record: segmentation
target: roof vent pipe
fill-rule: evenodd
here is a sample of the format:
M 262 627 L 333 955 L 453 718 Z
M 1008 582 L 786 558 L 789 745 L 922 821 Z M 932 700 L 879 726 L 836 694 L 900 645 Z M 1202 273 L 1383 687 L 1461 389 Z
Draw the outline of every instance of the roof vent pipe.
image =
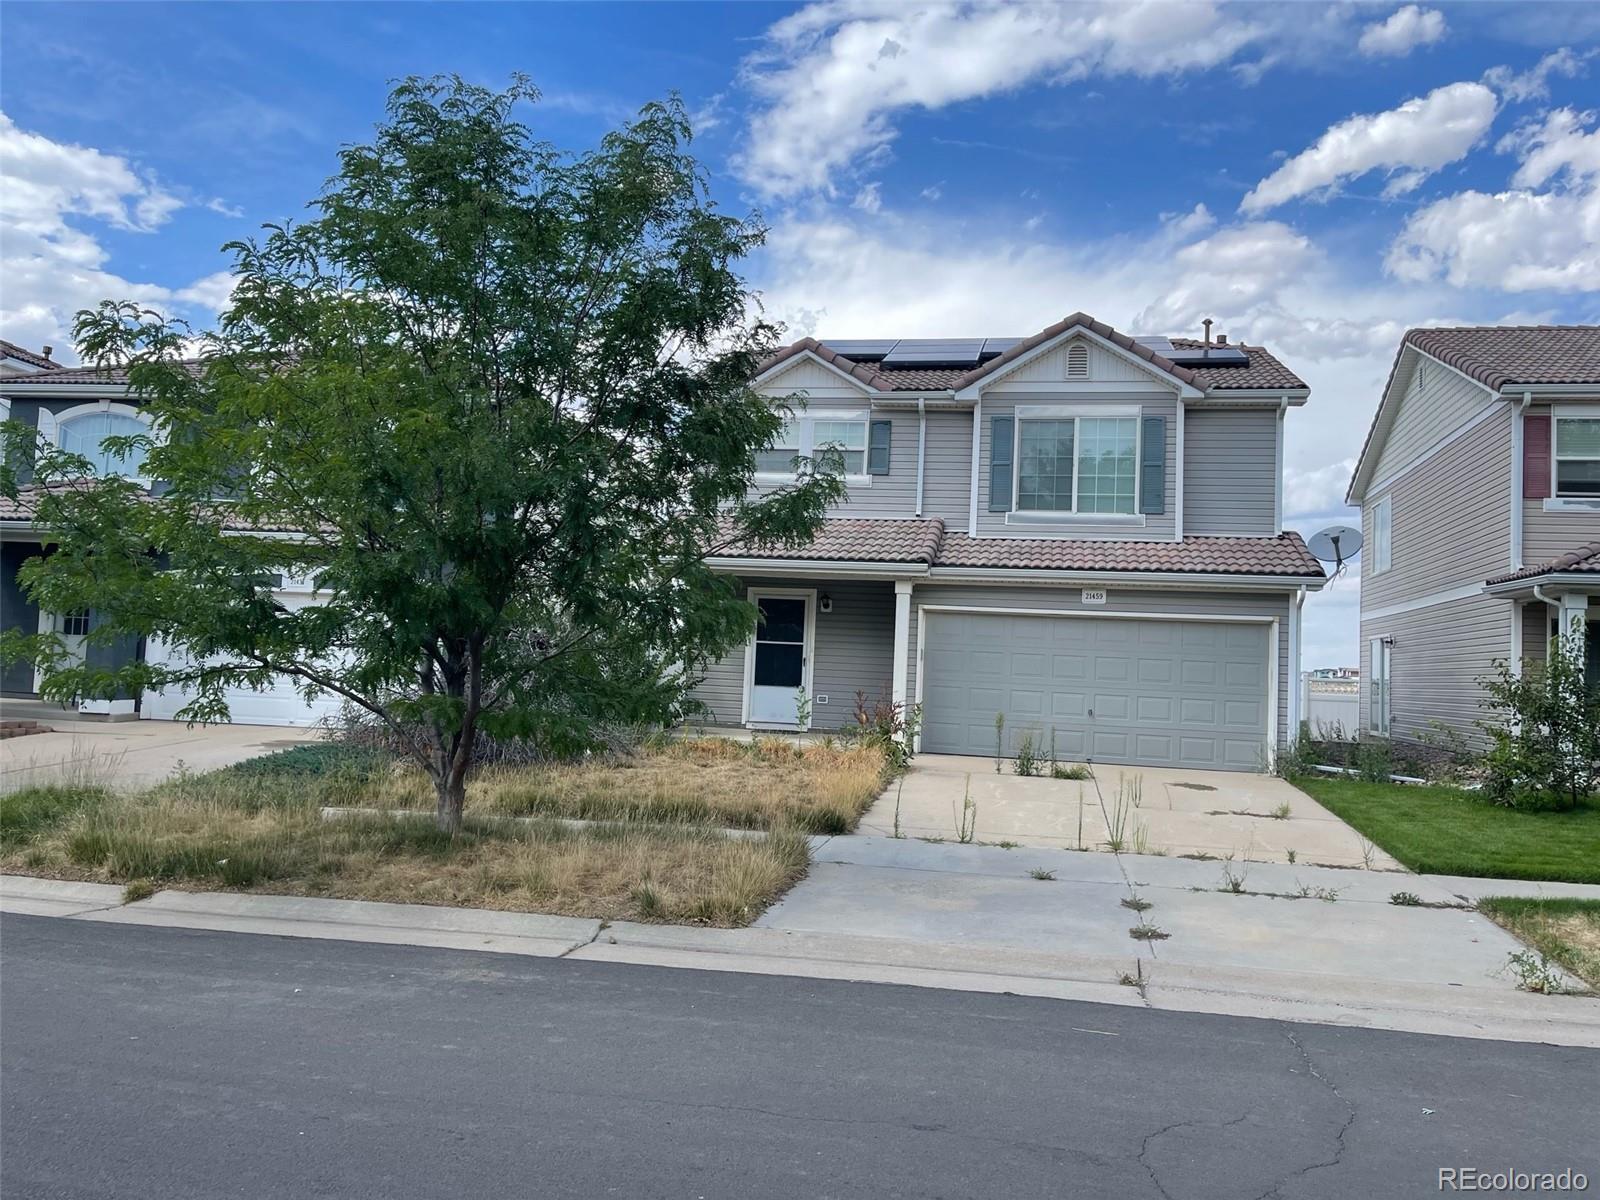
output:
M 42 355 L 46 360 L 51 359 L 53 351 L 53 347 L 49 345 L 44 345 L 42 348 Z
M 1208 346 L 1211 344 L 1211 329 L 1214 323 L 1212 318 L 1206 318 L 1202 320 L 1203 330 L 1203 343 Z
M 1215 338 L 1217 346 L 1226 346 L 1228 343 L 1227 335 L 1218 333 Z

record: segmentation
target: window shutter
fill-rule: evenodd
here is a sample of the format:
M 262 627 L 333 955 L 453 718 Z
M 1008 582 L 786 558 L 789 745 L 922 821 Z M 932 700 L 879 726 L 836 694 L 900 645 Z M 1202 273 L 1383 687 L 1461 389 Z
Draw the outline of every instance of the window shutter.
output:
M 1012 508 L 1012 500 L 1014 423 L 1012 416 L 996 416 L 991 419 L 991 448 L 988 510 L 992 512 L 1009 512 Z
M 1523 419 L 1523 498 L 1540 499 L 1551 496 L 1551 417 L 1547 414 L 1526 414 Z
M 868 462 L 867 471 L 869 475 L 883 476 L 890 474 L 890 450 L 892 431 L 892 420 L 872 420 L 869 427 Z
M 1142 417 L 1140 476 L 1140 514 L 1159 515 L 1165 512 L 1165 483 L 1166 419 L 1161 415 Z

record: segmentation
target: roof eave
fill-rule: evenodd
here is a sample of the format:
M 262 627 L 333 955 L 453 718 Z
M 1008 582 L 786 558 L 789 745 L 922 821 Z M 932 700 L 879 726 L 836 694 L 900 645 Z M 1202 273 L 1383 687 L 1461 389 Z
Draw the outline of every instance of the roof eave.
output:
M 1489 595 L 1502 597 L 1520 593 L 1531 593 L 1535 587 L 1560 586 L 1584 587 L 1600 593 L 1600 571 L 1550 571 L 1542 573 L 1495 581 L 1486 582 L 1482 590 Z
M 1035 568 L 968 567 L 935 565 L 930 572 L 930 578 L 974 582 L 1016 583 L 1028 581 L 1053 584 L 1082 582 L 1092 584 L 1115 583 L 1161 586 L 1180 585 L 1284 591 L 1300 589 L 1319 590 L 1328 582 L 1325 574 L 1301 575 L 1188 571 L 1133 571 Z
M 1600 381 L 1580 383 L 1520 383 L 1508 382 L 1500 387 L 1497 394 L 1502 398 L 1516 400 L 1528 395 L 1535 397 L 1561 397 L 1600 398 Z

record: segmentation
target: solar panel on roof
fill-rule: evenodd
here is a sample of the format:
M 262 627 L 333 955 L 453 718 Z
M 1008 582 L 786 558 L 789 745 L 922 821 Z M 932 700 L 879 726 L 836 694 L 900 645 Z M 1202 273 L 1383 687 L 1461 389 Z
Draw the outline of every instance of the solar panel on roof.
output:
M 984 339 L 983 349 L 980 353 L 980 359 L 985 360 L 998 356 L 1021 342 L 1022 338 L 1012 337 L 1008 338 L 988 338 Z
M 1158 351 L 1176 364 L 1185 366 L 1214 365 L 1248 365 L 1249 359 L 1245 352 L 1233 346 L 1213 346 L 1207 347 L 1174 348 L 1169 351 Z
M 1153 336 L 1147 337 L 1137 337 L 1133 339 L 1136 343 L 1145 347 L 1155 353 L 1170 358 L 1178 352 L 1167 337 Z
M 903 339 L 883 360 L 886 365 L 913 366 L 976 366 L 985 340 L 981 339 Z
M 898 339 L 842 339 L 838 340 L 819 338 L 822 344 L 849 358 L 870 360 L 882 358 L 893 350 L 898 343 Z

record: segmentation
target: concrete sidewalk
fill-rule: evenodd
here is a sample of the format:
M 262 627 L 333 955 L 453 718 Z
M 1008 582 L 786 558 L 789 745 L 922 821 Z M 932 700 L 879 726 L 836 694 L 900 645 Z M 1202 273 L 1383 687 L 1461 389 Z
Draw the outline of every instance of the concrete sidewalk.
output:
M 161 892 L 146 900 L 123 905 L 118 887 L 7 876 L 0 878 L 0 911 L 102 922 L 454 948 L 489 952 L 992 992 L 1493 1039 L 1600 1047 L 1600 1001 L 1573 996 L 1537 997 L 1485 978 L 1451 984 L 1329 971 L 1296 971 L 1199 961 L 1203 956 L 1149 955 L 1131 943 L 1048 951 L 969 940 L 941 940 L 784 928 L 768 920 L 748 929 L 703 929 L 464 909 L 220 893 Z M 988 865 L 957 873 L 982 881 Z M 903 865 L 876 869 L 914 874 L 920 867 Z M 1324 908 L 1323 901 L 1271 901 Z M 1026 879 L 1027 886 L 1043 891 L 1048 885 Z M 1108 896 L 1123 885 L 1106 880 Z

